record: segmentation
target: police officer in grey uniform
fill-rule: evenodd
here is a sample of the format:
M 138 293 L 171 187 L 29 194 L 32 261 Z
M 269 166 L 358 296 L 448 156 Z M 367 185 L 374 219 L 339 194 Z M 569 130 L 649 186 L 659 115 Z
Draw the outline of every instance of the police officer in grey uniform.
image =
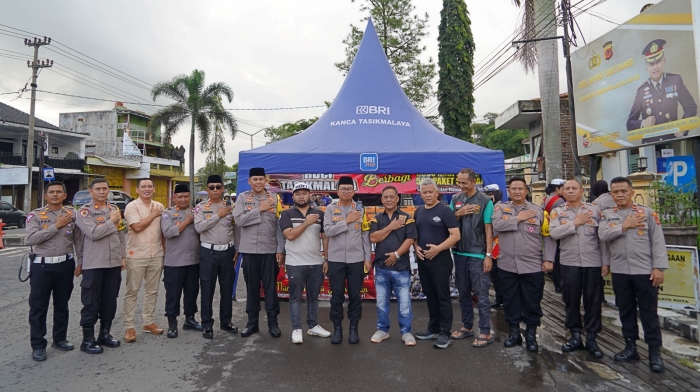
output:
M 526 349 L 537 353 L 539 347 L 536 340 L 536 332 L 543 314 L 540 305 L 544 288 L 544 272 L 552 271 L 556 244 L 549 236 L 548 231 L 543 228 L 545 221 L 544 212 L 541 207 L 526 201 L 527 187 L 525 180 L 521 177 L 512 177 L 508 183 L 508 190 L 512 201 L 498 204 L 494 209 L 492 220 L 493 230 L 498 233 L 500 252 L 498 262 L 500 286 L 503 293 L 505 320 L 510 326 L 510 335 L 504 343 L 505 347 L 513 347 L 522 343 L 520 328 L 521 321 L 526 323 Z M 543 261 L 542 241 L 545 248 Z
M 198 310 L 196 301 L 199 291 L 199 261 L 200 241 L 199 236 L 194 227 L 194 213 L 190 207 L 190 192 L 187 184 L 177 184 L 174 191 L 175 206 L 166 209 L 161 216 L 161 230 L 166 240 L 163 281 L 166 292 L 165 315 L 168 319 L 169 327 L 167 333 L 168 338 L 174 338 L 178 337 L 177 318 L 180 314 L 180 299 L 184 293 L 184 305 L 185 321 L 182 329 L 202 331 L 203 327 L 195 319 L 195 314 Z
M 213 339 L 213 299 L 216 287 L 216 281 L 218 276 L 220 292 L 220 307 L 219 312 L 221 329 L 230 333 L 237 333 L 238 329 L 232 322 L 232 290 L 235 271 L 233 258 L 235 253 L 234 238 L 234 223 L 232 213 L 233 207 L 230 202 L 224 202 L 222 198 L 223 190 L 223 178 L 219 175 L 210 175 L 207 180 L 207 192 L 210 200 L 202 202 L 195 207 L 194 214 L 194 228 L 200 235 L 201 245 L 199 249 L 202 317 L 203 337 L 207 339 Z
M 30 276 L 29 317 L 31 344 L 33 351 L 32 358 L 36 361 L 46 360 L 46 351 L 47 341 L 44 337 L 47 332 L 46 320 L 50 299 L 53 293 L 53 338 L 52 347 L 65 351 L 73 350 L 74 346 L 66 339 L 69 317 L 68 303 L 74 287 L 73 283 L 76 261 L 82 262 L 83 235 L 75 225 L 76 210 L 62 205 L 66 197 L 65 185 L 61 182 L 48 182 L 45 188 L 45 199 L 48 205 L 33 211 L 27 216 L 26 233 L 26 241 L 32 248 L 35 257 L 30 268 Z
M 649 349 L 649 366 L 653 372 L 664 372 L 664 366 L 661 356 L 662 337 L 657 309 L 659 287 L 664 281 L 664 270 L 668 268 L 668 261 L 665 241 L 660 221 L 657 214 L 647 207 L 633 203 L 634 191 L 630 181 L 623 177 L 617 177 L 611 180 L 611 193 L 616 203 L 615 207 L 604 210 L 599 228 L 599 238 L 607 243 L 610 253 L 610 266 L 615 299 L 619 311 L 623 335 L 626 341 L 626 348 L 614 356 L 615 361 L 626 362 L 640 359 L 636 346 L 636 341 L 639 337 L 637 311 L 637 306 L 644 331 L 644 337 Z
M 277 319 L 280 309 L 276 286 L 280 266 L 284 261 L 284 238 L 278 227 L 278 220 L 282 210 L 281 201 L 276 193 L 266 190 L 267 181 L 264 168 L 250 168 L 248 182 L 252 190 L 241 193 L 238 197 L 233 214 L 237 224 L 241 227 L 240 240 L 240 251 L 242 255 L 244 275 L 247 290 L 246 311 L 248 318 L 246 326 L 241 333 L 241 337 L 247 337 L 259 331 L 260 293 L 260 287 L 261 281 L 265 296 L 265 308 L 267 313 L 269 334 L 276 339 L 281 336 Z
M 571 338 L 562 347 L 562 351 L 569 352 L 585 348 L 580 335 L 583 328 L 587 333 L 585 347 L 593 358 L 602 358 L 603 355 L 596 342 L 597 335 L 602 329 L 601 305 L 603 301 L 603 277 L 609 273 L 609 259 L 605 244 L 599 244 L 598 230 L 601 214 L 596 206 L 582 202 L 583 190 L 581 183 L 576 180 L 568 180 L 562 189 L 567 203 L 554 209 L 550 216 L 550 234 L 553 239 L 559 241 L 563 293 L 566 312 L 565 327 L 571 331 Z M 581 297 L 583 297 L 585 316 L 582 325 L 580 311 Z
M 93 200 L 79 209 L 76 219 L 76 225 L 84 234 L 83 257 L 82 266 L 79 259 L 76 271 L 76 277 L 82 273 L 81 290 L 82 307 L 80 324 L 83 330 L 83 341 L 79 349 L 90 354 L 98 354 L 103 352 L 102 346 L 119 347 L 120 342 L 112 337 L 110 330 L 116 312 L 118 295 L 121 281 L 121 271 L 126 268 L 126 250 L 125 227 L 118 207 L 107 202 L 109 191 L 109 184 L 103 177 L 92 181 L 89 186 L 89 192 Z M 94 337 L 94 327 L 99 317 L 101 325 L 97 341 Z

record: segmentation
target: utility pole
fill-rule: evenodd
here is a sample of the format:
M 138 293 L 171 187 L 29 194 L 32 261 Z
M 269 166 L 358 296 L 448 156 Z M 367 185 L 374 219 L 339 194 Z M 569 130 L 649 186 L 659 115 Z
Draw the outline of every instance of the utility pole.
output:
M 39 160 L 40 158 L 39 167 L 38 191 L 37 206 L 38 208 L 43 207 L 44 195 L 44 180 L 43 172 L 45 157 L 44 159 L 45 153 L 45 149 L 46 137 L 43 131 L 40 134 L 40 148 L 39 155 L 40 153 Z
M 31 97 L 30 110 L 29 129 L 27 143 L 27 152 L 28 184 L 25 188 L 24 199 L 24 211 L 28 214 L 32 211 L 31 200 L 32 178 L 32 170 L 34 158 L 33 150 L 34 138 L 35 116 L 35 104 L 38 72 L 40 68 L 45 68 L 53 66 L 53 61 L 46 60 L 39 61 L 38 56 L 39 46 L 48 45 L 51 43 L 51 38 L 44 37 L 43 41 L 35 36 L 34 39 L 24 39 L 24 45 L 34 47 L 34 54 L 33 61 L 27 61 L 27 66 L 32 68 Z M 41 190 L 43 181 L 42 168 L 39 168 L 39 177 L 38 186 Z
M 250 136 L 251 140 L 251 151 L 253 148 L 253 136 L 267 129 L 268 128 L 263 128 L 252 134 L 246 133 L 248 132 L 240 131 L 241 130 L 237 131 L 240 132 L 249 136 Z
M 574 166 L 574 176 L 580 181 L 581 173 L 580 160 L 578 155 L 577 134 L 577 130 L 575 112 L 575 102 L 573 94 L 573 84 L 572 69 L 570 51 L 569 21 L 570 17 L 570 9 L 569 0 L 561 0 L 561 6 L 563 18 L 564 38 L 562 42 L 563 50 L 566 60 L 567 87 L 568 95 L 568 101 L 570 120 L 570 142 L 572 146 L 572 151 Z M 589 177 L 593 183 L 593 177 L 596 173 L 590 173 Z

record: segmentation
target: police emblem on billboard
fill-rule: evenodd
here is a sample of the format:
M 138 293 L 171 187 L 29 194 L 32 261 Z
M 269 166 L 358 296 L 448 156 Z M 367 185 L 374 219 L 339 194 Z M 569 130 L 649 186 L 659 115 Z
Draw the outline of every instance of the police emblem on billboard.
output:
M 599 55 L 594 52 L 593 56 L 590 59 L 588 63 L 589 70 L 597 67 L 601 64 L 601 59 Z
M 604 54 L 605 60 L 609 60 L 612 58 L 613 54 L 613 42 L 611 41 L 607 41 L 603 46 L 604 50 Z

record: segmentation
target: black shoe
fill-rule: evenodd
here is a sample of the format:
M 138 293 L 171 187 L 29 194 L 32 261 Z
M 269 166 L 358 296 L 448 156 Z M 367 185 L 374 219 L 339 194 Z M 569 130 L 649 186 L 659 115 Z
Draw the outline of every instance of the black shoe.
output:
M 526 345 L 526 350 L 533 352 L 538 352 L 539 347 L 536 338 L 536 332 L 537 326 L 528 325 L 526 329 L 525 339 Z
M 246 326 L 241 332 L 240 336 L 243 337 L 248 337 L 255 333 L 259 333 L 259 327 L 256 323 L 255 325 L 247 324 Z
M 35 361 L 43 361 L 47 359 L 46 349 L 42 348 L 40 349 L 34 349 L 32 353 L 32 359 Z
M 334 325 L 334 330 L 331 337 L 331 343 L 334 344 L 338 344 L 342 343 L 343 338 L 343 334 L 342 325 L 336 325 L 335 327 Z
M 507 340 L 504 342 L 504 346 L 508 348 L 513 347 L 517 345 L 522 345 L 523 341 L 519 325 L 511 325 L 510 327 L 511 331 L 509 335 Z
M 57 342 L 52 343 L 52 347 L 56 348 L 63 351 L 69 351 L 74 349 L 74 345 L 69 342 L 70 341 L 64 340 L 63 341 Z
M 213 330 L 210 328 L 204 328 L 202 334 L 205 339 L 213 339 Z
M 221 329 L 227 332 L 234 334 L 238 333 L 238 327 L 237 327 L 232 323 L 227 323 L 229 324 L 221 325 Z
M 639 360 L 640 358 L 639 353 L 638 355 L 636 344 L 636 339 L 626 338 L 626 347 L 622 351 L 618 353 L 614 356 L 614 360 L 621 362 L 629 362 L 633 360 Z
M 562 291 L 563 290 L 559 287 L 555 287 L 555 293 L 561 293 Z
M 97 340 L 96 341 L 99 345 L 106 346 L 111 348 L 115 348 L 120 346 L 120 341 L 113 338 L 114 337 L 110 334 L 111 326 L 111 322 L 105 322 L 101 324 L 100 332 Z
M 436 341 L 433 343 L 433 347 L 442 349 L 446 349 L 448 347 L 452 344 L 452 340 L 450 336 L 442 334 L 440 334 Z
M 665 371 L 665 367 L 662 359 L 661 354 L 660 346 L 656 346 L 648 345 L 649 353 L 649 367 L 651 371 L 655 372 L 660 373 Z
M 578 350 L 585 348 L 584 347 L 580 333 L 580 332 L 576 331 L 572 331 L 570 338 L 566 344 L 562 345 L 562 351 L 567 352 L 572 352 Z
M 185 323 L 184 321 L 183 328 L 185 330 L 189 330 L 202 331 L 203 329 L 202 325 L 197 322 L 194 317 L 195 316 L 186 316 Z
M 502 301 L 499 301 L 497 300 L 492 303 L 491 303 L 490 307 L 493 308 L 498 308 L 502 307 L 503 304 Z
M 177 318 L 173 316 L 169 316 L 168 319 L 168 328 L 166 336 L 169 338 L 177 338 L 178 336 L 177 322 Z
M 232 301 L 237 301 L 237 297 L 235 295 L 233 298 L 232 296 Z
M 83 326 L 83 340 L 80 346 L 80 350 L 89 354 L 100 354 L 104 351 L 102 347 L 96 343 L 94 336 L 94 326 Z
M 420 340 L 425 340 L 438 339 L 440 335 L 439 333 L 434 333 L 428 330 L 425 330 L 427 331 L 417 333 L 416 332 L 415 337 Z
M 603 354 L 597 344 L 596 340 L 597 334 L 592 332 L 588 332 L 586 339 L 586 343 L 585 347 L 589 352 L 592 358 L 602 358 Z
M 358 330 L 358 323 L 356 322 L 351 322 L 349 332 L 349 341 L 348 339 L 349 344 L 358 344 L 360 341 Z
M 272 325 L 269 325 L 268 329 L 270 334 L 273 338 L 279 338 L 281 335 L 281 331 L 278 325 L 276 324 Z

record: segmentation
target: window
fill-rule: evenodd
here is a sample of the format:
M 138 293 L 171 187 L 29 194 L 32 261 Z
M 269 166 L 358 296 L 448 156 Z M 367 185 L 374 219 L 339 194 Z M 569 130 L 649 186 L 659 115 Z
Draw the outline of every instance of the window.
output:
M 0 203 L 0 210 L 5 211 L 10 211 L 14 209 L 8 204 L 6 203 Z
M 51 153 L 54 154 L 59 154 L 59 150 L 57 146 L 56 148 L 55 146 L 51 148 Z
M 113 192 L 112 193 L 112 201 L 124 201 L 124 199 L 121 193 L 116 191 L 115 191 Z

